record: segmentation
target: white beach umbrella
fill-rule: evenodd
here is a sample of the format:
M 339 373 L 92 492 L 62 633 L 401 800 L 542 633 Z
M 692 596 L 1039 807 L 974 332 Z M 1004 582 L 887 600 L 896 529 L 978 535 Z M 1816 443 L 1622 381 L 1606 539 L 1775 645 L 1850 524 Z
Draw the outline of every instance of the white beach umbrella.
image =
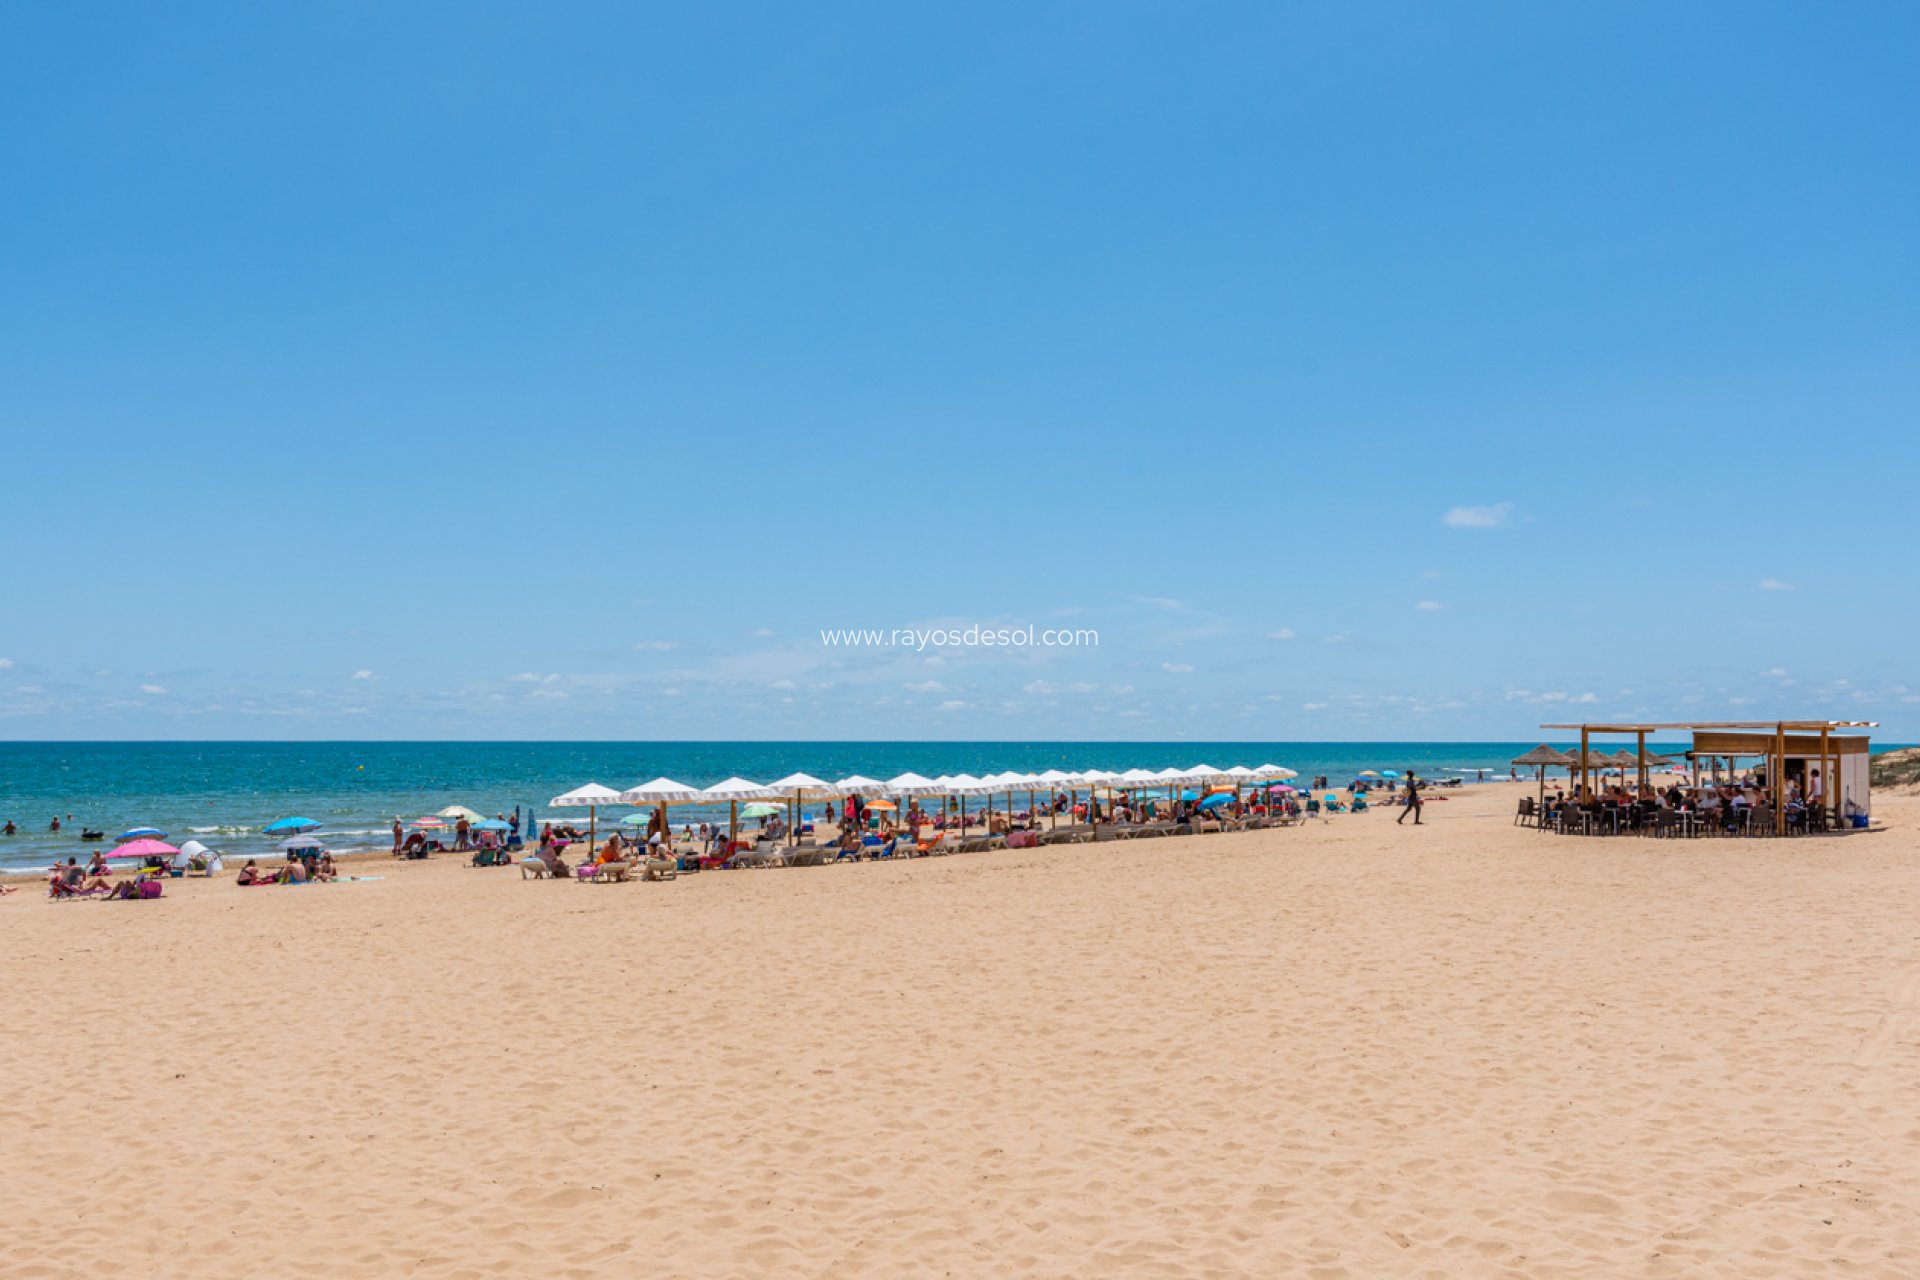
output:
M 1125 771 L 1112 780 L 1124 788 L 1155 787 L 1163 784 L 1163 779 L 1154 771 L 1138 768 Z
M 1208 783 L 1219 781 L 1232 781 L 1232 775 L 1229 771 L 1218 769 L 1210 765 L 1200 764 L 1191 767 L 1185 771 L 1189 781 Z
M 1065 790 L 1072 792 L 1079 776 L 1056 769 L 1049 769 L 1035 776 L 1033 780 L 1037 785 L 1046 788 L 1049 792 L 1049 827 L 1057 826 L 1057 815 L 1055 811 L 1054 796 L 1060 791 Z
M 591 782 L 549 801 L 549 808 L 587 807 L 589 811 L 589 849 L 594 848 L 597 835 L 597 807 L 624 803 L 621 793 L 600 784 Z
M 903 799 L 940 795 L 944 793 L 944 784 L 914 772 L 909 771 L 891 778 L 884 784 L 887 793 Z M 918 840 L 918 821 L 909 824 L 909 828 Z
M 729 804 L 729 854 L 732 844 L 737 840 L 738 805 L 743 801 L 779 799 L 780 793 L 766 786 L 735 776 L 704 789 L 702 795 L 710 802 L 718 803 L 723 801 Z
M 857 774 L 841 779 L 834 785 L 838 794 L 844 795 L 858 792 L 873 792 L 878 793 L 884 791 L 886 784 L 879 780 Z
M 988 793 L 994 788 L 984 780 L 967 773 L 947 777 L 945 781 L 944 793 L 949 796 L 956 796 L 960 798 L 959 810 L 961 815 L 963 836 L 966 812 L 966 797 Z
M 1297 771 L 1284 767 L 1269 763 L 1257 767 L 1252 771 L 1256 777 L 1263 779 L 1284 780 L 1298 777 Z
M 989 829 L 991 829 L 991 815 L 993 811 L 992 795 L 996 792 L 1006 791 L 1008 799 L 1007 813 L 1010 825 L 1012 804 L 1012 791 L 1022 784 L 1022 775 L 1013 771 L 1003 771 L 988 775 L 980 780 L 986 789 L 988 800 Z
M 657 811 L 663 844 L 670 849 L 672 843 L 667 818 L 667 806 L 675 804 L 701 803 L 705 799 L 700 789 L 665 777 L 660 777 L 621 792 L 621 801 L 629 805 L 652 808 Z
M 1242 783 L 1255 779 L 1258 775 L 1255 770 L 1244 766 L 1236 765 L 1229 768 L 1224 772 L 1238 783 Z
M 799 811 L 805 799 L 829 798 L 837 794 L 832 783 L 803 772 L 796 772 L 769 784 L 770 788 L 781 792 L 789 798 L 789 843 L 797 842 L 799 825 Z

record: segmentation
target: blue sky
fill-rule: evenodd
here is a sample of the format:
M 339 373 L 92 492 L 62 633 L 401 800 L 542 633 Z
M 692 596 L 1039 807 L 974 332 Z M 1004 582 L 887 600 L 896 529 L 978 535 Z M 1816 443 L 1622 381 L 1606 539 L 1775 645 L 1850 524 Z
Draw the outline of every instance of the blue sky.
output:
M 1530 739 L 1543 719 L 1827 716 L 1881 719 L 1888 739 L 1920 739 L 1912 530 L 1920 400 L 1920 13 L 1908 6 L 1172 5 L 773 6 L 17 6 L 0 41 L 0 416 L 7 516 L 0 552 L 0 737 Z M 820 628 L 947 623 L 1089 627 L 1101 643 L 1069 652 L 829 650 Z

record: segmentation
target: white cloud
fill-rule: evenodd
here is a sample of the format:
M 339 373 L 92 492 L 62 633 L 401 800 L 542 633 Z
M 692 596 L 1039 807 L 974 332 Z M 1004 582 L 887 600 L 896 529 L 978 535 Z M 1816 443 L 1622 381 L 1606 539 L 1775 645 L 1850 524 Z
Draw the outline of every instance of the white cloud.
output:
M 1126 695 L 1134 692 L 1136 687 L 1131 684 L 1120 684 L 1111 687 L 1110 692 L 1116 695 Z
M 753 630 L 751 634 L 755 637 L 760 638 L 771 638 L 775 633 L 771 628 L 764 627 L 760 627 Z
M 363 668 L 355 671 L 350 678 L 356 681 L 368 681 L 374 678 L 372 670 Z
M 1455 528 L 1492 528 L 1502 526 L 1508 522 L 1513 512 L 1513 504 L 1508 501 L 1488 506 L 1457 506 L 1447 510 L 1442 519 L 1444 525 Z
M 1440 602 L 1433 600 L 1424 600 L 1415 605 L 1416 611 L 1441 611 L 1445 606 Z
M 13 660 L 9 658 L 0 657 L 0 670 L 5 670 L 10 669 L 15 665 Z
M 1038 695 L 1052 694 L 1058 692 L 1058 687 L 1046 680 L 1034 680 L 1023 686 L 1022 691 L 1029 694 Z
M 1190 664 L 1167 662 L 1163 662 L 1161 666 L 1163 670 L 1172 673 L 1188 673 L 1193 671 L 1194 667 Z
M 1323 637 L 1323 643 L 1332 644 L 1339 644 L 1346 643 L 1350 638 L 1351 633 L 1347 631 L 1343 631 Z
M 550 673 L 543 675 L 532 672 L 521 672 L 509 678 L 511 682 L 520 683 L 530 683 L 551 684 L 560 681 L 559 673 Z
M 1071 683 L 1068 687 L 1069 691 L 1078 694 L 1089 694 L 1097 692 L 1098 687 L 1095 683 L 1081 681 Z
M 962 700 L 955 699 L 943 701 L 939 704 L 937 709 L 943 711 L 954 711 L 963 710 L 967 708 L 969 704 Z
M 1757 585 L 1759 590 L 1766 591 L 1789 591 L 1797 589 L 1795 585 L 1778 579 L 1769 578 L 1761 580 Z
M 1599 702 L 1597 697 L 1594 693 L 1588 692 L 1582 694 L 1573 701 L 1583 704 L 1591 704 Z
M 946 692 L 946 687 L 940 681 L 930 679 L 923 681 L 906 683 L 902 686 L 910 691 L 923 693 Z
M 139 687 L 140 692 L 151 695 L 165 695 L 168 691 L 165 687 L 155 684 L 141 684 Z
M 1294 639 L 1296 634 L 1292 628 L 1280 628 L 1280 629 L 1266 633 L 1266 638 L 1279 641 L 1288 641 Z
M 1774 667 L 1766 670 L 1761 673 L 1763 676 L 1777 679 L 1786 677 L 1788 673 L 1784 668 L 1778 667 Z
M 633 647 L 635 651 L 643 651 L 666 652 L 680 648 L 679 642 L 662 640 L 636 642 Z
M 798 686 L 794 680 L 787 678 L 782 678 L 771 682 L 769 687 L 776 690 L 795 690 Z

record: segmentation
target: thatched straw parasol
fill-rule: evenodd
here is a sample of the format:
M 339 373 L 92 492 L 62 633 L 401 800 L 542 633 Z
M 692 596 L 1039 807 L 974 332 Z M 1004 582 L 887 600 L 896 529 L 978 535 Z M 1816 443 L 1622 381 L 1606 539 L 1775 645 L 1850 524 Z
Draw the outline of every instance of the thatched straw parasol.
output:
M 1533 766 L 1538 768 L 1539 790 L 1537 805 L 1544 808 L 1544 779 L 1545 769 L 1550 766 L 1571 768 L 1576 762 L 1576 755 L 1561 752 L 1542 743 L 1511 762 L 1514 767 Z

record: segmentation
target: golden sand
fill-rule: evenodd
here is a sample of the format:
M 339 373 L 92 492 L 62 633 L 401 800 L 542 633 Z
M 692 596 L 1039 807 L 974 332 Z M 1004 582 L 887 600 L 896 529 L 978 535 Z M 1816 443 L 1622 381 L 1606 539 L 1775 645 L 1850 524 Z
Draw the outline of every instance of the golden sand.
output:
M 0 1274 L 8 1277 L 993 1276 L 1920 1276 L 1920 799 L 1887 799 L 1888 832 L 1839 839 L 1741 841 L 1567 840 L 1512 827 L 1514 787 L 1455 792 L 1417 832 L 1379 811 L 1292 830 L 872 864 L 700 874 L 670 884 L 560 885 L 454 863 L 357 865 L 384 880 L 295 890 L 173 880 L 159 903 L 47 903 L 36 885 L 0 901 L 9 995 L 0 1047 Z

